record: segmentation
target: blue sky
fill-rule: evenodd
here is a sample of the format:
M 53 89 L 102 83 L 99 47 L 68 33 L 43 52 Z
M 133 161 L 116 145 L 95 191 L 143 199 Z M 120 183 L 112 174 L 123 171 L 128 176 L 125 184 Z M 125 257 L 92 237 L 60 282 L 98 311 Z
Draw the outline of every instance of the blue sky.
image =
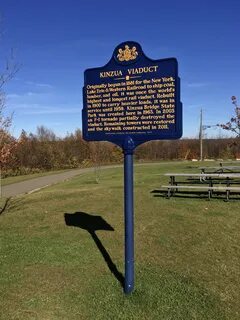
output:
M 198 136 L 200 108 L 204 110 L 204 124 L 215 124 L 227 121 L 234 112 L 230 97 L 234 95 L 240 98 L 239 74 L 240 70 L 240 0 L 217 1 L 213 0 L 192 1 L 133 1 L 122 1 L 103 0 L 99 1 L 47 0 L 36 1 L 28 0 L 2 0 L 0 6 L 2 18 L 1 28 L 3 32 L 0 41 L 0 66 L 10 49 L 14 48 L 16 59 L 22 66 L 15 78 L 5 88 L 7 95 L 7 112 L 15 111 L 12 132 L 16 137 L 24 129 L 28 132 L 35 132 L 37 125 L 45 125 L 62 136 L 81 127 L 83 73 L 85 69 L 105 65 L 110 58 L 115 47 L 123 41 L 132 40 L 140 43 L 146 55 L 153 59 L 176 57 L 179 63 L 179 74 L 181 78 L 181 98 L 183 105 L 183 130 L 185 138 Z M 207 136 L 226 134 L 218 129 L 208 129 Z

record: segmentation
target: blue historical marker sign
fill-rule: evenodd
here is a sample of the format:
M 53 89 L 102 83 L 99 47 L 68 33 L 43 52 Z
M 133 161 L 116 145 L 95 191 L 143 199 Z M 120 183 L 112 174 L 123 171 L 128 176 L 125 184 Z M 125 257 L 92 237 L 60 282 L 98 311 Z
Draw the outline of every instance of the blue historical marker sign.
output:
M 145 56 L 140 45 L 136 42 L 128 41 L 117 46 L 109 62 L 103 67 L 88 69 L 84 73 L 83 106 L 82 116 L 83 124 L 83 139 L 90 141 L 110 141 L 122 147 L 124 154 L 124 200 L 125 222 L 125 280 L 124 289 L 125 293 L 131 293 L 134 288 L 134 250 L 133 187 L 133 153 L 136 146 L 149 140 L 162 139 L 179 139 L 182 134 L 182 105 L 180 101 L 180 80 L 178 76 L 178 66 L 176 58 L 153 60 Z
M 177 139 L 181 137 L 182 133 L 182 105 L 180 101 L 180 80 L 178 76 L 178 64 L 176 59 L 172 58 L 153 60 L 145 56 L 140 45 L 133 41 L 123 43 L 117 46 L 109 62 L 103 67 L 95 68 L 86 70 L 84 76 L 84 86 L 83 90 L 84 104 L 82 116 L 83 120 L 83 138 L 89 141 L 110 141 L 124 148 L 126 141 L 130 139 L 135 147 L 140 144 L 147 141 L 157 139 Z

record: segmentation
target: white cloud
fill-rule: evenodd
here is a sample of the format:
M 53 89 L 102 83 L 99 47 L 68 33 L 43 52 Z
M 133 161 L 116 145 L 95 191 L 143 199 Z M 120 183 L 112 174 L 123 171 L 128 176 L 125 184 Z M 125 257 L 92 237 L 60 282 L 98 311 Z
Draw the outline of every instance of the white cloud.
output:
M 22 95 L 14 93 L 10 94 L 7 94 L 7 98 L 14 99 L 14 98 L 18 98 L 22 97 Z
M 187 104 L 186 107 L 192 109 L 199 109 L 199 111 L 202 106 L 199 104 Z
M 38 95 L 38 93 L 32 92 L 31 91 L 26 93 L 25 94 L 25 95 L 30 96 Z
M 28 85 L 30 85 L 38 87 L 48 88 L 50 88 L 48 89 L 53 88 L 53 86 L 47 83 L 39 83 L 31 81 L 26 81 L 24 82 Z
M 79 114 L 80 116 L 81 110 L 80 106 L 78 107 L 70 107 L 72 108 L 65 107 L 61 108 L 59 107 L 47 106 L 33 105 L 35 106 L 30 107 L 32 106 L 26 107 L 25 105 L 25 109 L 21 114 L 26 115 L 41 115 L 60 114 Z M 27 109 L 29 109 L 30 110 L 25 110 Z
M 23 98 L 36 96 L 41 97 L 41 96 L 43 97 L 48 96 L 51 94 L 49 93 L 43 93 L 31 91 L 27 91 L 29 92 L 20 93 L 22 94 L 14 93 L 7 94 L 7 98 L 10 99 L 21 99 Z
M 205 87 L 209 85 L 209 83 L 199 82 L 193 82 L 191 83 L 187 83 L 187 87 L 192 88 L 198 88 Z
M 80 116 L 81 114 L 82 105 L 80 101 L 73 104 L 66 100 L 64 96 L 61 100 L 59 96 L 56 96 L 50 93 L 40 93 L 32 91 L 28 91 L 21 94 L 15 93 L 8 94 L 7 99 L 8 97 L 8 105 L 10 109 L 14 111 L 15 114 L 19 116 L 38 115 L 66 115 L 75 114 Z

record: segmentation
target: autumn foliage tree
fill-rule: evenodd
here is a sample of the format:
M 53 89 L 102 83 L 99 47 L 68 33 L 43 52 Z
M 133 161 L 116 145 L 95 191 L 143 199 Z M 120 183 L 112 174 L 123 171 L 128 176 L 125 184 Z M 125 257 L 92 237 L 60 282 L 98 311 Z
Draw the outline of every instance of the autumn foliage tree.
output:
M 14 151 L 18 143 L 18 141 L 11 136 L 9 132 L 12 122 L 12 115 L 5 115 L 6 102 L 4 88 L 8 81 L 10 81 L 17 71 L 19 67 L 14 61 L 13 52 L 3 65 L 0 71 L 0 167 L 3 168 L 8 164 L 13 161 L 13 157 Z
M 228 122 L 224 124 L 218 124 L 216 125 L 220 127 L 223 129 L 231 132 L 235 134 L 236 136 L 236 137 L 240 138 L 240 108 L 237 103 L 237 98 L 234 96 L 232 96 L 231 99 L 233 104 L 235 108 L 234 109 L 234 114 Z
M 237 158 L 239 158 L 240 152 L 240 140 L 239 142 L 240 136 L 240 106 L 238 106 L 237 100 L 236 96 L 232 96 L 231 99 L 234 106 L 234 114 L 228 122 L 224 124 L 218 124 L 217 126 L 221 127 L 224 130 L 226 130 L 233 133 L 237 139 L 233 142 L 230 146 L 233 150 L 234 153 Z
M 17 145 L 17 140 L 13 138 L 10 134 L 9 130 L 11 126 L 12 122 L 12 115 L 6 115 L 6 107 L 5 86 L 14 76 L 18 72 L 20 65 L 16 63 L 13 50 L 12 49 L 6 58 L 0 61 L 0 168 L 3 168 L 11 162 L 14 158 L 13 154 L 15 149 Z M 0 18 L 0 25 L 1 29 L 0 33 L 0 37 L 2 37 L 3 32 L 1 15 Z

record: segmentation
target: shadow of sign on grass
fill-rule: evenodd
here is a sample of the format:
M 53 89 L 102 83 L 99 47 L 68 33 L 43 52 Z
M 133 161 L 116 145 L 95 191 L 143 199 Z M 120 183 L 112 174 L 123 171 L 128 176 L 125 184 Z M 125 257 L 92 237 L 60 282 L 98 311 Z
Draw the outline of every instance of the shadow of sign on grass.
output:
M 69 226 L 78 227 L 85 230 L 89 232 L 96 245 L 103 257 L 109 269 L 116 278 L 120 283 L 123 288 L 124 284 L 124 277 L 122 273 L 118 271 L 117 267 L 113 262 L 109 254 L 98 237 L 95 231 L 101 230 L 110 231 L 114 231 L 114 228 L 109 224 L 100 216 L 91 215 L 87 213 L 81 212 L 77 212 L 73 213 L 64 213 L 64 217 L 66 225 Z

